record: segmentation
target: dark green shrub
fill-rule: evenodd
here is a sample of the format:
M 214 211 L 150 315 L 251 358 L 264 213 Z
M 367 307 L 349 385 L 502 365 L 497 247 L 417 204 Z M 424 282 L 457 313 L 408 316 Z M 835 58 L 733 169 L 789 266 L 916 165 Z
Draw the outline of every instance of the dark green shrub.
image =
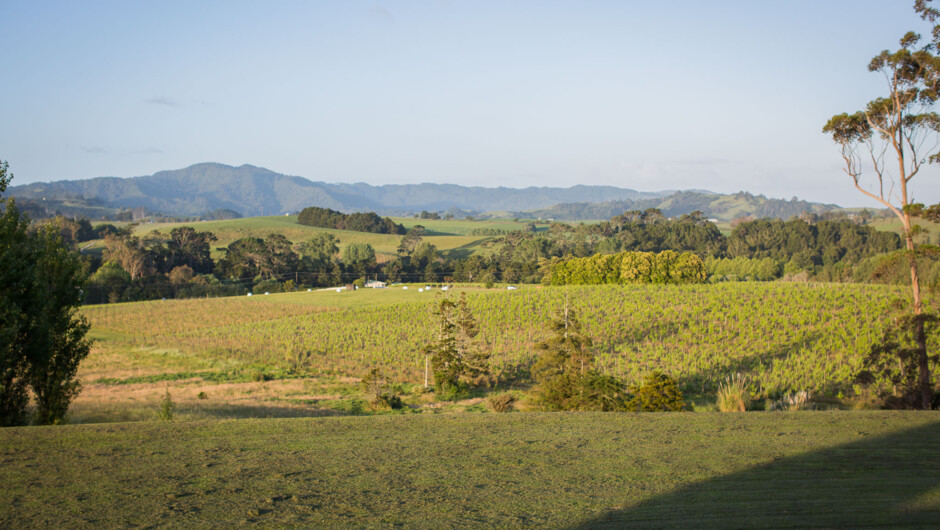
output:
M 685 409 L 685 402 L 675 380 L 660 372 L 653 372 L 644 379 L 643 384 L 632 388 L 632 397 L 627 404 L 627 409 L 631 411 L 646 412 L 679 411 Z

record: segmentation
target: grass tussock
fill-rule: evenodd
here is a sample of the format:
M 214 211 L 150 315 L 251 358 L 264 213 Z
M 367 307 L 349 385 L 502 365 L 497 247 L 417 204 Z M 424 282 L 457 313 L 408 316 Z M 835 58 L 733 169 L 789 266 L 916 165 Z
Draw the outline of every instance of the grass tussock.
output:
M 738 373 L 729 377 L 723 382 L 719 384 L 716 404 L 719 411 L 724 412 L 742 412 L 746 411 L 750 403 L 750 393 L 748 387 L 748 382 L 746 376 Z

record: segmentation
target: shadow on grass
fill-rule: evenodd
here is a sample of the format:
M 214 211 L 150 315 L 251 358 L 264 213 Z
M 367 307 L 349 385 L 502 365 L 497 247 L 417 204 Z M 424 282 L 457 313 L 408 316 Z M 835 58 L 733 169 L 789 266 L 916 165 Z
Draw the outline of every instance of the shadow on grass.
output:
M 940 519 L 940 421 L 891 435 L 868 439 L 780 460 L 758 467 L 685 487 L 640 503 L 627 509 L 612 511 L 573 528 L 645 527 L 821 527 L 938 527 Z
M 273 405 L 245 405 L 222 403 L 216 404 L 183 405 L 176 409 L 174 418 L 180 421 L 208 419 L 284 418 L 318 417 L 344 415 L 342 411 L 321 408 Z M 70 423 L 83 424 L 159 421 L 158 409 L 156 405 L 143 406 L 118 405 L 114 406 L 81 406 L 70 415 Z
M 179 411 L 181 416 L 186 415 L 210 419 L 233 419 L 256 418 L 291 418 L 332 416 L 343 415 L 339 410 L 290 406 L 266 405 L 253 405 L 219 404 L 217 405 L 201 405 L 190 408 L 184 408 Z

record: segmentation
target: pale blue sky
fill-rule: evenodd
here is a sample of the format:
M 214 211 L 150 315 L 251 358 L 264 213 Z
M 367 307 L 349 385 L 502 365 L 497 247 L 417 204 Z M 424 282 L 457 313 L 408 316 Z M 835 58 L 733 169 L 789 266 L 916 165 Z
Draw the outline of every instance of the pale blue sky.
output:
M 434 182 L 492 186 L 603 184 L 645 190 L 702 188 L 722 192 L 745 191 L 850 205 L 866 204 L 841 171 L 837 147 L 819 130 L 831 114 L 856 110 L 884 91 L 884 81 L 865 69 L 870 58 L 912 28 L 928 34 L 909 2 L 894 0 L 527 2 L 506 1 L 312 2 L 23 2 L 0 0 L 0 159 L 8 160 L 18 183 L 104 176 L 133 177 L 207 161 L 262 166 L 278 172 L 331 182 L 405 183 Z M 940 202 L 940 171 L 931 168 L 912 183 L 918 201 Z

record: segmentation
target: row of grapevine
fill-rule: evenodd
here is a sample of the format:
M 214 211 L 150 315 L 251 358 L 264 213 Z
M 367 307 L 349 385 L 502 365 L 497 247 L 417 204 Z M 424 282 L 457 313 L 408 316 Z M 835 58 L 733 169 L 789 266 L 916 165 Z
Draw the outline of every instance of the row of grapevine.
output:
M 466 295 L 497 370 L 533 360 L 533 345 L 547 336 L 546 325 L 553 311 L 564 304 L 566 297 L 581 317 L 586 333 L 594 339 L 599 369 L 635 382 L 651 370 L 662 370 L 679 379 L 688 392 L 713 393 L 718 382 L 731 373 L 748 373 L 769 395 L 799 389 L 830 394 L 850 390 L 862 358 L 882 335 L 893 300 L 905 295 L 901 289 L 875 285 L 761 283 L 730 283 L 713 285 L 662 285 L 535 287 L 511 291 L 470 290 Z M 306 303 L 295 303 L 301 293 L 260 300 L 241 298 L 153 302 L 85 308 L 96 335 L 133 346 L 155 346 L 298 369 L 316 373 L 362 374 L 377 365 L 400 381 L 420 381 L 423 376 L 424 360 L 418 351 L 432 337 L 431 298 L 367 307 L 319 307 L 314 296 Z

